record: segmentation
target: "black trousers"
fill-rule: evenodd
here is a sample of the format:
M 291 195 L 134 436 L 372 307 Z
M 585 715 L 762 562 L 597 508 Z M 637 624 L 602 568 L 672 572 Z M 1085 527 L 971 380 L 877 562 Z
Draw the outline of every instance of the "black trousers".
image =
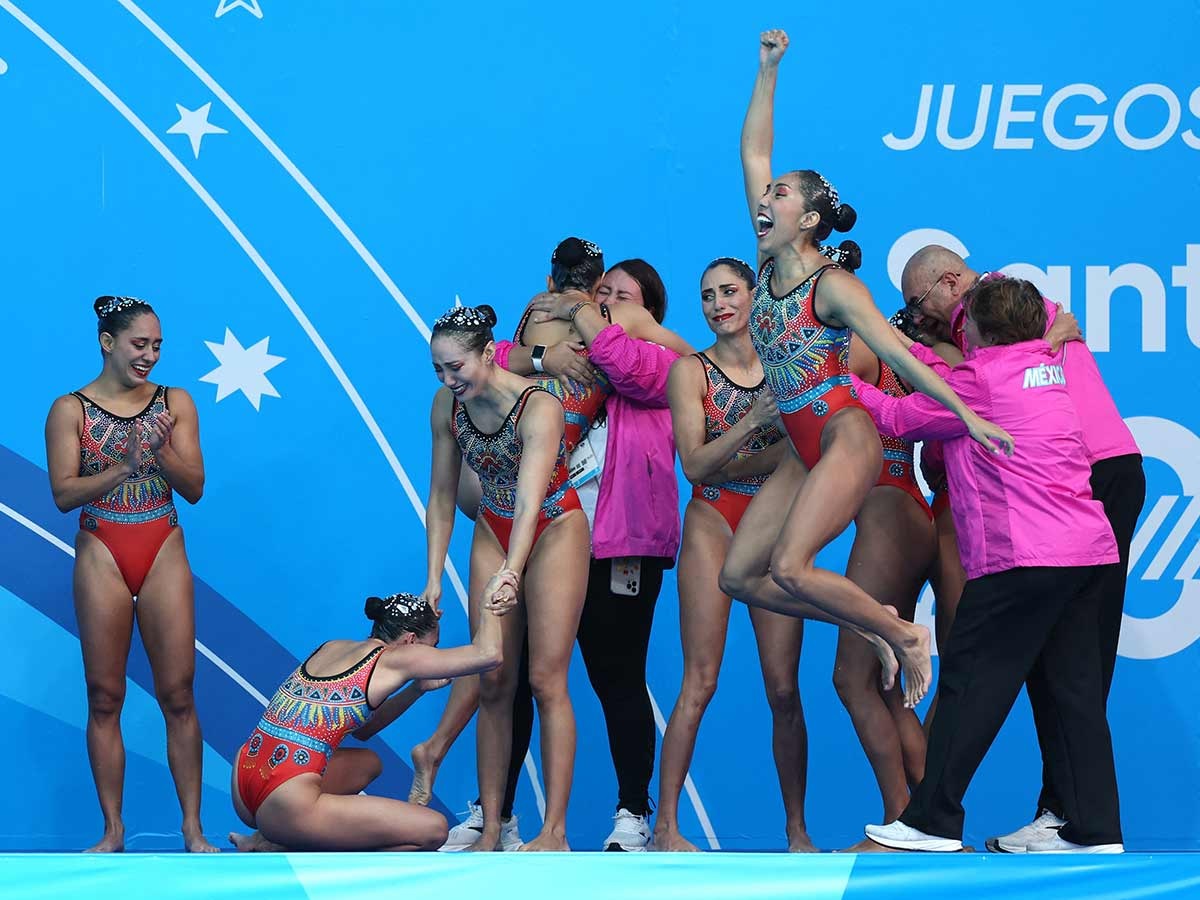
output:
M 1146 485 L 1141 455 L 1133 454 L 1098 461 L 1093 466 L 1090 480 L 1093 497 L 1102 503 L 1116 538 L 1120 559 L 1120 563 L 1097 568 L 1094 575 L 1099 596 L 1099 633 L 1103 694 L 1106 702 L 1110 691 L 1117 655 L 1125 596 L 1130 547 L 1138 519 L 1145 501 Z M 1026 683 L 1043 762 L 1042 788 L 1038 802 L 1039 811 L 1045 809 L 1062 818 L 1068 818 L 1062 798 L 1074 791 L 1067 781 L 1072 773 L 1067 759 L 1066 744 L 1044 668 L 1037 664 Z
M 612 560 L 591 560 L 586 597 L 578 633 L 579 648 L 592 686 L 602 706 L 618 787 L 618 805 L 639 816 L 650 813 L 649 787 L 655 761 L 656 729 L 646 685 L 646 665 L 654 610 L 662 586 L 663 572 L 671 560 L 653 557 L 642 557 L 637 596 L 614 593 L 610 587 Z M 530 743 L 533 721 L 533 702 L 528 680 L 527 644 L 523 651 L 514 705 L 512 749 L 502 816 L 510 817 L 522 765 Z
M 927 834 L 961 839 L 964 815 L 961 801 L 973 776 L 995 738 L 1035 664 L 1041 665 L 1061 728 L 1070 792 L 1062 797 L 1069 822 L 1060 832 L 1065 839 L 1082 845 L 1121 842 L 1116 774 L 1105 711 L 1098 609 L 1100 600 L 1093 568 L 1038 567 L 1013 569 L 967 581 L 941 666 L 938 685 L 938 710 L 929 739 L 925 775 L 900 819 Z

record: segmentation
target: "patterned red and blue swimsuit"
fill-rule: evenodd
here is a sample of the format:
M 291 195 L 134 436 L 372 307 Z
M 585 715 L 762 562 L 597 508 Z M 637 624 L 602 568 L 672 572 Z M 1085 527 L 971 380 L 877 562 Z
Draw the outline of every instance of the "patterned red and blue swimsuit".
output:
M 877 486 L 891 486 L 899 488 L 909 494 L 932 517 L 929 505 L 916 480 L 914 460 L 914 442 L 880 433 L 880 438 L 883 449 L 883 463 Z M 913 393 L 886 363 L 879 359 L 879 376 L 876 385 L 880 390 L 892 397 L 901 398 Z
M 178 523 L 172 490 L 148 444 L 153 423 L 160 414 L 168 411 L 168 387 L 158 386 L 149 404 L 135 416 L 125 417 L 109 412 L 80 392 L 73 393 L 82 405 L 84 419 L 80 442 L 79 476 L 92 476 L 125 463 L 127 443 L 132 434 L 134 421 L 140 422 L 142 437 L 141 460 L 137 472 L 106 494 L 82 506 L 79 527 L 98 538 L 110 551 L 131 595 L 138 594 L 162 545 Z
M 813 307 L 817 284 L 825 270 L 836 267 L 831 265 L 820 268 L 781 298 L 775 297 L 769 282 L 775 269 L 774 259 L 768 259 L 760 272 L 751 310 L 750 335 L 763 366 L 765 381 L 775 395 L 785 426 L 802 461 L 810 470 L 820 458 L 820 437 L 824 426 L 835 413 L 846 407 L 863 408 L 852 385 L 849 370 L 850 329 L 833 327 L 819 320 Z
M 248 741 L 241 747 L 236 758 L 238 791 L 252 816 L 271 792 L 290 779 L 304 773 L 323 773 L 330 757 L 347 735 L 365 724 L 374 711 L 367 698 L 370 679 L 384 647 L 376 647 L 354 666 L 337 675 L 325 677 L 310 675 L 307 665 L 319 648 L 285 680 L 277 691 Z
M 756 386 L 748 388 L 734 382 L 703 352 L 695 354 L 704 367 L 707 388 L 703 403 L 706 431 L 706 443 L 716 440 L 742 419 L 765 388 L 765 379 Z M 711 505 L 726 519 L 731 531 L 735 531 L 745 510 L 769 475 L 761 474 L 715 485 L 699 484 L 693 487 L 693 497 Z M 756 430 L 739 449 L 735 458 L 744 459 L 761 452 L 785 437 L 774 424 Z
M 544 387 L 533 385 L 523 391 L 497 431 L 490 433 L 483 432 L 475 426 L 464 404 L 455 399 L 451 419 L 451 428 L 466 463 L 480 478 L 482 493 L 479 511 L 495 534 L 504 550 L 508 550 L 515 511 L 522 445 L 517 426 L 530 396 Z M 565 441 L 560 439 L 557 460 L 539 512 L 534 541 L 550 523 L 570 510 L 580 508 L 576 492 L 569 482 Z

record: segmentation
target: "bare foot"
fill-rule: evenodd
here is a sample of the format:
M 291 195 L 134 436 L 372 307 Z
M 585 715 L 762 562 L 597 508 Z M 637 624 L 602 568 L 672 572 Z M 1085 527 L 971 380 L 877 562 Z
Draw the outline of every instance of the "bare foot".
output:
M 498 852 L 502 850 L 500 839 L 500 830 L 498 826 L 493 830 L 485 827 L 480 836 L 475 842 L 466 848 L 464 852 Z
M 200 827 L 200 823 L 184 825 L 184 849 L 189 853 L 221 853 L 220 848 L 212 846 L 204 835 L 204 829 Z
M 88 853 L 108 853 L 124 851 L 124 836 L 123 825 L 118 825 L 110 828 L 106 828 L 102 840 L 95 845 L 82 852 Z
M 229 832 L 229 839 L 239 852 L 285 852 L 285 848 L 266 839 L 258 830 L 249 835 L 233 832 Z
M 876 853 L 909 852 L 885 846 L 876 842 L 869 838 L 865 838 L 853 846 L 847 848 L 841 852 L 850 853 Z
M 533 841 L 527 842 L 520 848 L 520 852 L 558 851 L 562 852 L 571 851 L 564 834 L 543 830 Z
M 413 747 L 410 754 L 413 766 L 413 779 L 408 798 L 408 802 L 426 807 L 431 800 L 433 787 L 441 760 L 434 756 L 426 741 Z
M 905 707 L 914 708 L 928 692 L 932 683 L 931 642 L 930 632 L 926 626 L 906 623 L 907 636 L 902 645 L 895 648 L 903 672 Z
M 699 852 L 699 848 L 686 839 L 675 829 L 664 828 L 660 830 L 656 828 L 653 837 L 653 847 L 654 851 L 671 852 Z
M 807 832 L 801 832 L 789 837 L 788 853 L 818 853 L 820 852 L 812 842 Z

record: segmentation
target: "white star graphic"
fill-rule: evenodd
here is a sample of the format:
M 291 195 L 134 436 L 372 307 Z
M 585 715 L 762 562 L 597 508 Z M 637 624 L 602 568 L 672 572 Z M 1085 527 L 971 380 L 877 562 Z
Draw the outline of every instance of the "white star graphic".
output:
M 219 5 L 215 13 L 214 18 L 219 18 L 231 11 L 240 7 L 246 10 L 260 20 L 263 18 L 263 13 L 259 5 L 259 0 L 220 0 Z
M 203 136 L 210 134 L 228 134 L 227 130 L 214 125 L 208 122 L 208 116 L 212 105 L 210 101 L 194 111 L 188 110 L 177 102 L 176 106 L 181 119 L 167 130 L 167 134 L 186 134 L 190 140 L 195 158 L 199 156 Z
M 250 347 L 244 348 L 227 326 L 223 343 L 205 341 L 206 345 L 220 363 L 219 367 L 199 378 L 201 382 L 217 384 L 216 403 L 237 391 L 241 391 L 257 411 L 259 410 L 262 395 L 281 397 L 264 373 L 285 361 L 284 357 L 271 355 L 267 351 L 269 336 Z

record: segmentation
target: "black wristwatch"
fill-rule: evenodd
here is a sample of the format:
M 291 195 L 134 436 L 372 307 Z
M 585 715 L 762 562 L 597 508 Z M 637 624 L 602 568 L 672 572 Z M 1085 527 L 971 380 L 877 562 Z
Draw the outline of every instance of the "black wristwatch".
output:
M 531 352 L 531 362 L 533 369 L 537 372 L 541 373 L 545 371 L 543 363 L 543 358 L 547 349 L 546 345 L 535 345 Z

